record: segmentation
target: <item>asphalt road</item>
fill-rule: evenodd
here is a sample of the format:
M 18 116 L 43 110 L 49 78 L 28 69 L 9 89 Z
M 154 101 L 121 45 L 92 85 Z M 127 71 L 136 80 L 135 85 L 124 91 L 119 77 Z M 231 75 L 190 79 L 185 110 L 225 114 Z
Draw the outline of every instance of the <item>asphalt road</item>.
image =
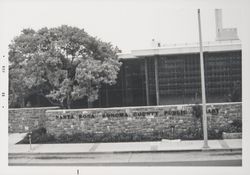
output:
M 93 154 L 89 153 L 85 154 L 9 154 L 9 165 L 12 166 L 242 166 L 242 155 L 241 151 L 227 151 L 205 152 L 163 152 L 134 153 L 107 153 Z
M 214 160 L 212 161 L 193 161 L 173 162 L 132 162 L 126 163 L 128 162 L 120 163 L 32 163 L 28 164 L 22 163 L 10 163 L 9 166 L 204 166 L 242 166 L 242 160 Z

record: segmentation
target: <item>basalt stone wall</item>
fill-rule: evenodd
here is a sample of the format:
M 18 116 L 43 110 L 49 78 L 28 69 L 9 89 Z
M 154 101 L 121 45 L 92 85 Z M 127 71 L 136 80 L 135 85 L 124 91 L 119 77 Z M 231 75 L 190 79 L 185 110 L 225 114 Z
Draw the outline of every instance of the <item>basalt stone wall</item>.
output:
M 176 139 L 194 139 L 199 136 L 195 133 L 202 133 L 200 120 L 195 117 L 194 112 L 194 105 L 167 105 L 165 106 L 155 106 L 111 108 L 88 109 L 66 110 L 50 110 L 46 111 L 46 120 L 45 125 L 47 132 L 56 136 L 57 137 L 64 134 L 68 134 L 69 135 L 78 133 L 91 134 L 117 135 L 122 134 L 130 134 L 134 136 L 157 137 L 169 139 L 173 138 Z M 233 132 L 231 125 L 235 120 L 241 120 L 242 116 L 242 103 L 219 103 L 217 104 L 207 104 L 207 109 L 208 127 L 209 137 L 213 138 L 213 134 L 225 132 Z
M 44 126 L 46 118 L 45 117 L 45 111 L 49 110 L 59 109 L 59 107 L 40 107 L 38 108 L 11 108 L 8 110 L 9 114 L 8 118 L 9 126 L 9 133 L 17 133 L 28 132 L 34 129 Z

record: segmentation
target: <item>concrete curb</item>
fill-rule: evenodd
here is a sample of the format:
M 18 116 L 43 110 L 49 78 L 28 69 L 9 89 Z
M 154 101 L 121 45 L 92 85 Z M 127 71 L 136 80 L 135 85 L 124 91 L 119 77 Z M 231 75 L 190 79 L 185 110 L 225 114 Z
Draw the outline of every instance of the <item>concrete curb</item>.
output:
M 18 156 L 27 155 L 31 156 L 40 155 L 65 155 L 76 154 L 80 155 L 91 154 L 120 154 L 137 153 L 169 153 L 174 152 L 172 153 L 181 152 L 213 152 L 224 151 L 231 152 L 238 151 L 242 151 L 242 148 L 232 148 L 228 149 L 220 148 L 222 149 L 217 148 L 219 149 L 204 149 L 206 150 L 200 149 L 192 149 L 174 150 L 148 150 L 130 151 L 118 151 L 94 152 L 36 152 L 32 152 L 14 153 L 8 153 L 9 156 Z

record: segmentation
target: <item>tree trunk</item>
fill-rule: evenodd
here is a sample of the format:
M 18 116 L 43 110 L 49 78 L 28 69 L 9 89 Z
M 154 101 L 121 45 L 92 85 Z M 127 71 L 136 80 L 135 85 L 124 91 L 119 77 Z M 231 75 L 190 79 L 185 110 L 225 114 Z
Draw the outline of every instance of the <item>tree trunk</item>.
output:
M 40 105 L 40 95 L 36 95 L 36 106 L 40 107 L 41 103 Z
M 24 97 L 21 97 L 21 102 L 20 107 L 23 108 L 25 107 L 25 101 Z
M 70 109 L 71 109 L 72 99 L 71 94 L 70 96 L 70 92 L 67 96 L 67 108 Z
M 93 106 L 93 102 L 89 101 L 89 99 L 87 100 L 88 102 L 88 108 L 92 108 Z
M 67 101 L 66 99 L 67 104 L 67 108 L 70 109 L 71 109 L 72 101 L 72 95 L 71 94 L 73 90 L 73 85 L 72 82 L 69 86 L 69 88 L 67 94 Z

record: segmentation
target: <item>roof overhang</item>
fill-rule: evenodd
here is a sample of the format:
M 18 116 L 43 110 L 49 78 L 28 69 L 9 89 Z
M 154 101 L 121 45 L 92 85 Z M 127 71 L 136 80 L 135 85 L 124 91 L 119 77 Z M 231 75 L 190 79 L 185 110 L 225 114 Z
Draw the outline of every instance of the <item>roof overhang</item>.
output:
M 159 55 L 167 55 L 182 54 L 199 53 L 200 49 L 199 47 L 199 43 L 195 43 L 191 44 L 173 45 L 162 47 L 161 47 L 146 49 L 136 50 L 132 50 L 131 53 L 127 54 L 119 54 L 119 58 L 124 59 L 133 59 L 143 57 Z M 215 52 L 234 51 L 241 50 L 241 44 L 240 40 L 232 40 L 230 41 L 224 41 L 208 42 L 204 42 L 203 45 L 203 52 Z

